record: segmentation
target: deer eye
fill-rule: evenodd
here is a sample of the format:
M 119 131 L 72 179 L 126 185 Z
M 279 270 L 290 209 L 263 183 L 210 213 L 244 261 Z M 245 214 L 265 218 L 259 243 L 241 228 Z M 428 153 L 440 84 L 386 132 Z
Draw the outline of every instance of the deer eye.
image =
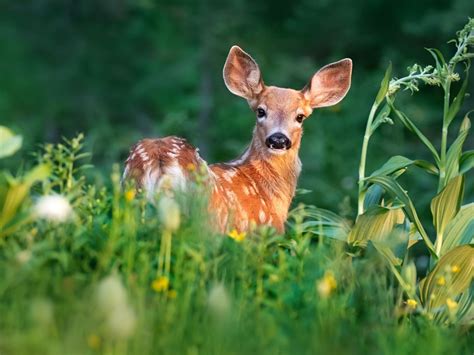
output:
M 305 117 L 303 114 L 299 114 L 296 116 L 296 120 L 298 123 L 302 123 Z
M 257 108 L 257 117 L 259 118 L 263 118 L 266 114 L 265 110 L 261 108 Z

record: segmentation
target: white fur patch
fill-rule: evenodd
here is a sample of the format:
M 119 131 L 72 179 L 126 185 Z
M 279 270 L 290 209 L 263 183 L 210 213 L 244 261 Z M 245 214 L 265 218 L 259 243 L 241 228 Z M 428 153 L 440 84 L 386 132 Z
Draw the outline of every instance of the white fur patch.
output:
M 168 166 L 163 170 L 165 170 L 165 174 L 169 176 L 171 179 L 171 181 L 173 188 L 178 189 L 184 190 L 186 187 L 186 180 L 184 172 L 182 168 L 177 162 L 174 162 Z
M 154 195 L 157 191 L 156 187 L 159 179 L 161 183 L 160 175 L 160 171 L 158 168 L 154 169 L 148 169 L 146 170 L 142 180 L 142 184 L 146 192 L 147 198 L 151 200 L 152 198 L 153 200 Z
M 264 223 L 266 219 L 266 215 L 264 211 L 262 210 L 260 210 L 259 215 L 259 219 L 260 223 Z
M 122 177 L 121 184 L 122 182 L 122 185 L 128 176 L 129 170 L 129 166 L 128 162 L 125 166 L 125 167 Z
M 138 154 L 143 162 L 147 162 L 150 159 L 147 153 L 141 144 L 139 144 L 138 143 L 137 148 L 135 151 L 136 154 Z
M 222 175 L 224 179 L 230 183 L 231 181 L 232 183 L 232 178 L 235 176 L 236 172 L 234 169 L 230 169 L 226 171 Z
M 249 195 L 250 193 L 249 188 L 245 185 L 243 185 L 243 191 L 245 195 Z

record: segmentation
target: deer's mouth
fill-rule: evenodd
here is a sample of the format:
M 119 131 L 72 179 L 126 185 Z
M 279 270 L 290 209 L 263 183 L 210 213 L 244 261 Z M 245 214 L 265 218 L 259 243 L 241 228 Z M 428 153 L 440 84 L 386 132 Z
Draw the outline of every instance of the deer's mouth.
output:
M 267 149 L 271 154 L 276 155 L 282 155 L 286 154 L 289 149 L 283 149 L 268 147 L 268 149 Z

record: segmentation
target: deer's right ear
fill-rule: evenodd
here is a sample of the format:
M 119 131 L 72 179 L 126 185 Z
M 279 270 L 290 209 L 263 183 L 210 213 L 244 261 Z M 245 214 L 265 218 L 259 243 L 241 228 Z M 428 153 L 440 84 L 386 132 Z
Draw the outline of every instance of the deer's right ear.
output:
M 230 50 L 223 70 L 223 75 L 224 81 L 229 91 L 236 95 L 240 96 L 249 100 L 253 99 L 263 90 L 264 86 L 261 76 L 260 70 L 257 64 L 252 57 L 237 46 L 233 46 Z

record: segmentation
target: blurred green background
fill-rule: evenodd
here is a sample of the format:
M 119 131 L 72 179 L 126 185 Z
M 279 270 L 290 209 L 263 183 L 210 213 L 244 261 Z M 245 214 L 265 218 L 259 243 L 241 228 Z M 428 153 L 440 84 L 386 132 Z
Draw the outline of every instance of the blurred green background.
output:
M 240 45 L 258 61 L 266 84 L 296 88 L 302 88 L 316 70 L 327 63 L 346 57 L 354 59 L 353 89 L 338 107 L 316 111 L 306 123 L 301 152 L 303 171 L 299 186 L 313 191 L 298 198 L 346 215 L 355 215 L 357 171 L 362 139 L 368 113 L 387 64 L 392 60 L 395 76 L 404 76 L 407 66 L 414 63 L 431 64 L 433 60 L 423 47 L 439 47 L 449 58 L 454 49 L 447 43 L 474 13 L 474 0 L 401 0 L 394 2 L 371 0 L 358 3 L 352 0 L 300 0 L 290 1 L 218 0 L 186 1 L 120 0 L 64 0 L 0 1 L 0 123 L 23 135 L 25 141 L 24 158 L 42 142 L 54 142 L 83 131 L 87 138 L 87 149 L 93 153 L 92 162 L 98 169 L 92 170 L 92 177 L 98 183 L 108 178 L 112 164 L 124 160 L 131 145 L 142 137 L 174 135 L 182 136 L 201 149 L 202 155 L 210 162 L 229 160 L 241 152 L 250 140 L 255 118 L 245 101 L 230 94 L 224 86 L 221 72 L 228 50 L 234 44 Z M 394 126 L 385 125 L 378 131 L 369 148 L 368 171 L 374 170 L 392 155 L 400 154 L 412 158 L 428 158 L 427 151 L 396 121 Z M 399 105 L 431 139 L 440 136 L 442 113 L 442 91 L 436 88 L 428 88 L 418 95 L 404 94 Z M 436 178 L 409 172 L 402 182 L 424 212 L 436 190 Z M 472 171 L 467 183 L 467 200 L 473 200 Z M 18 169 L 18 155 L 5 161 L 8 168 Z M 466 100 L 463 114 L 474 106 L 471 98 Z M 474 149 L 473 139 L 469 137 L 466 149 Z M 468 91 L 473 92 L 472 79 Z

